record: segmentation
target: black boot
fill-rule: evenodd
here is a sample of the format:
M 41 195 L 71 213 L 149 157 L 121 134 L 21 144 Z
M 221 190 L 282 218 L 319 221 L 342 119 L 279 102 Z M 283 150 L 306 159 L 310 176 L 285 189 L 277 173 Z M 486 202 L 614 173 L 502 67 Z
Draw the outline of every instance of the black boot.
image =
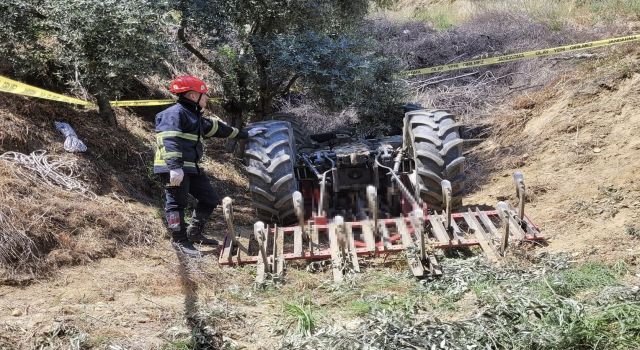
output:
M 196 249 L 192 243 L 188 241 L 173 241 L 172 244 L 177 251 L 189 257 L 194 258 L 200 258 L 202 257 L 202 253 Z
M 186 256 L 194 258 L 199 258 L 203 256 L 193 245 L 187 238 L 187 231 L 184 227 L 184 224 L 180 224 L 180 230 L 172 232 L 172 244 L 174 248 L 177 252 Z
M 217 240 L 208 238 L 205 236 L 203 234 L 205 223 L 206 222 L 195 219 L 192 219 L 192 221 L 187 229 L 187 237 L 190 242 L 205 245 L 209 245 L 216 246 L 220 244 Z

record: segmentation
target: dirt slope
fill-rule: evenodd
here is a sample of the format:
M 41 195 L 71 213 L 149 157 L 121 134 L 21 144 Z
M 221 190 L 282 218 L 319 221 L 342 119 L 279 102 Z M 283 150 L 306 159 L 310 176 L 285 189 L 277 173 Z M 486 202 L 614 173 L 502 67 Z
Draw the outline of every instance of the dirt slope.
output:
M 636 51 L 629 50 L 612 59 L 587 62 L 543 89 L 506 102 L 491 121 L 491 136 L 472 150 L 469 159 L 471 193 L 463 201 L 469 205 L 494 204 L 499 200 L 515 200 L 510 174 L 517 170 L 524 171 L 530 194 L 529 214 L 550 239 L 547 251 L 569 251 L 580 259 L 615 260 L 622 258 L 635 268 L 638 256 L 637 237 L 640 227 L 636 222 L 640 209 L 640 141 L 637 136 L 640 130 L 640 71 Z M 234 270 L 216 267 L 214 251 L 197 266 L 189 266 L 178 260 L 160 231 L 155 231 L 155 243 L 119 249 L 113 256 L 95 261 L 83 260 L 30 284 L 19 286 L 0 285 L 0 349 L 61 348 L 81 344 L 86 348 L 126 347 L 132 349 L 184 349 L 193 347 L 193 339 L 210 340 L 216 347 L 224 342 L 252 349 L 274 348 L 282 336 L 277 330 L 283 316 L 282 305 L 293 298 L 329 290 L 323 283 L 330 278 L 327 274 L 311 275 L 298 268 L 291 268 L 285 289 L 256 292 L 251 290 L 252 272 L 250 268 Z M 245 189 L 246 181 L 240 170 L 240 165 L 221 153 L 222 143 L 214 143 L 208 150 L 208 170 L 215 176 L 217 189 L 237 200 L 239 223 L 248 227 L 252 220 Z M 18 145 L 23 152 L 41 146 L 59 147 L 53 132 L 22 140 L 5 136 L 4 151 Z M 20 125 L 32 123 L 27 112 L 14 104 L 0 106 Z M 120 156 L 116 147 L 109 158 L 88 156 L 89 170 L 107 169 L 110 159 Z M 100 194 L 127 193 L 126 181 L 115 181 L 106 189 L 94 188 Z M 160 217 L 150 218 L 158 203 L 150 200 L 136 212 L 158 225 Z M 133 193 L 150 198 L 153 192 L 144 190 L 144 180 L 136 180 Z M 218 212 L 209 232 L 219 236 L 224 227 Z M 393 262 L 381 267 L 369 267 L 364 274 L 379 274 L 378 269 L 395 269 Z M 137 132 L 149 131 L 150 120 L 142 121 Z M 395 281 L 372 290 L 400 288 Z M 333 301 L 316 298 L 318 305 L 331 305 Z M 140 152 L 149 152 L 149 148 L 136 144 Z M 82 126 L 82 114 L 73 119 Z
M 612 260 L 624 257 L 635 261 L 638 253 L 637 240 L 631 235 L 637 227 L 637 219 L 640 212 L 640 140 L 638 136 L 640 128 L 640 73 L 635 56 L 626 56 L 610 61 L 593 62 L 582 67 L 535 94 L 522 96 L 505 108 L 497 117 L 496 133 L 473 151 L 479 154 L 478 162 L 490 162 L 493 173 L 465 202 L 494 204 L 498 200 L 514 197 L 510 175 L 517 170 L 524 171 L 531 197 L 528 212 L 551 239 L 548 249 L 555 251 L 571 251 L 584 258 Z
M 174 265 L 155 253 L 140 249 L 135 253 L 120 254 L 118 258 L 108 258 L 92 264 L 69 268 L 56 278 L 38 283 L 25 288 L 2 288 L 2 322 L 4 326 L 0 340 L 6 341 L 2 346 L 29 349 L 48 343 L 53 349 L 57 343 L 62 348 L 74 339 L 81 339 L 90 333 L 88 345 L 101 346 L 103 339 L 129 339 L 129 346 L 136 348 L 158 347 L 182 333 L 189 331 L 181 323 L 184 299 L 181 292 L 179 276 L 173 271 Z M 21 316 L 9 316 L 15 310 L 20 310 Z

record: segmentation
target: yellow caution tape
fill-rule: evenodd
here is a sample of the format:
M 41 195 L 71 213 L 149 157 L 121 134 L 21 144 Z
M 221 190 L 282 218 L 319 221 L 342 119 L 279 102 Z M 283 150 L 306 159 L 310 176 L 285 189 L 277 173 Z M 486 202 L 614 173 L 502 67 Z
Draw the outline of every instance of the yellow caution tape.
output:
M 581 50 L 612 45 L 640 40 L 640 34 L 589 42 L 559 47 L 493 57 L 463 62 L 405 71 L 399 73 L 399 76 L 408 77 L 417 75 L 437 73 L 509 62 L 536 57 L 540 57 Z M 87 106 L 96 106 L 91 102 L 75 98 L 52 92 L 29 85 L 1 76 L 0 77 L 0 92 L 5 92 L 27 96 Z M 165 105 L 175 103 L 174 99 L 163 99 L 161 100 L 139 100 L 117 101 L 110 101 L 110 104 L 115 107 L 136 106 L 154 106 Z M 210 102 L 218 102 L 223 99 L 218 98 L 211 98 Z
M 171 104 L 176 103 L 176 100 L 172 99 L 162 99 L 158 100 L 130 100 L 114 101 L 110 101 L 111 106 L 115 107 L 136 106 L 157 106 Z
M 159 99 L 157 100 L 130 100 L 114 101 L 110 101 L 110 104 L 114 107 L 139 106 L 155 106 L 166 105 L 176 103 L 176 99 Z M 216 103 L 222 101 L 222 98 L 210 97 L 209 99 L 209 103 Z
M 87 106 L 93 106 L 91 102 L 63 95 L 45 90 L 12 80 L 2 76 L 0 76 L 0 91 L 5 92 L 22 95 L 57 101 Z
M 407 77 L 418 75 L 427 74 L 438 73 L 475 67 L 484 66 L 536 57 L 540 57 L 569 52 L 612 45 L 640 40 L 640 34 L 589 42 L 552 48 L 525 52 L 488 58 L 437 66 L 405 71 L 399 73 L 400 76 Z
M 95 107 L 95 104 L 89 101 L 79 99 L 52 92 L 26 84 L 1 76 L 0 77 L 0 92 L 6 92 L 21 95 L 45 99 L 86 106 Z M 155 100 L 130 100 L 110 101 L 111 106 L 115 107 L 140 106 L 156 106 L 172 104 L 177 101 L 173 99 L 159 99 Z M 221 98 L 212 97 L 209 101 L 213 103 L 222 101 Z

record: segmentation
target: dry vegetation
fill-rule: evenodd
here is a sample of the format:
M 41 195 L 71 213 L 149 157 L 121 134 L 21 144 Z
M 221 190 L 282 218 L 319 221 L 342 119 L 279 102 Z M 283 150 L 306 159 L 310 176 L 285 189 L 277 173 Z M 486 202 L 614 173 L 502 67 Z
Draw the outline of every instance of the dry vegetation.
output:
M 4 283 L 23 283 L 33 277 L 41 276 L 60 266 L 82 263 L 104 257 L 113 257 L 122 245 L 147 245 L 157 240 L 160 236 L 157 211 L 134 202 L 127 203 L 116 195 L 109 197 L 94 198 L 72 193 L 26 176 L 21 176 L 25 171 L 18 165 L 2 160 L 0 196 L 3 204 L 0 208 L 0 221 L 2 225 L 2 235 L 0 239 L 0 266 L 3 271 L 0 277 Z
M 322 133 L 331 130 L 338 130 L 347 126 L 355 124 L 359 121 L 356 111 L 352 109 L 348 109 L 338 112 L 332 112 L 312 101 L 303 103 L 282 100 L 279 105 L 280 109 L 284 112 L 293 114 L 309 133 Z
M 449 28 L 439 28 L 432 20 L 399 22 L 387 20 L 377 20 L 376 34 L 390 54 L 399 55 L 410 69 L 520 52 L 600 39 L 629 33 L 630 28 L 620 22 L 609 23 L 605 26 L 586 24 L 581 11 L 579 16 L 576 10 L 562 10 L 570 1 L 551 2 L 531 1 L 511 2 L 499 1 L 477 2 L 454 1 L 450 3 L 430 5 L 421 9 L 426 12 L 436 11 L 439 6 L 448 8 L 452 13 L 465 18 Z M 449 109 L 461 116 L 465 123 L 473 127 L 483 124 L 486 117 L 491 117 L 499 106 L 503 106 L 506 101 L 549 85 L 561 75 L 569 71 L 582 62 L 597 59 L 602 51 L 587 53 L 580 52 L 546 58 L 451 72 L 414 78 L 408 82 L 415 92 L 413 99 L 428 107 Z M 553 26 L 550 22 L 554 16 L 542 13 L 543 8 L 564 20 L 562 26 Z M 597 13 L 613 13 L 619 9 L 609 7 Z M 413 3 L 415 13 L 420 13 L 420 2 Z M 587 11 L 597 23 L 603 23 L 593 18 L 597 14 Z
M 121 129 L 106 129 L 93 112 L 13 96 L 0 98 L 0 153 L 15 151 L 27 154 L 42 149 L 68 163 L 96 199 L 41 182 L 38 174 L 0 159 L 0 348 L 192 349 L 212 348 L 241 349 L 356 348 L 370 345 L 374 348 L 455 347 L 488 343 L 498 348 L 632 348 L 640 346 L 638 295 L 637 213 L 640 208 L 640 188 L 637 182 L 639 122 L 637 116 L 640 73 L 636 48 L 626 45 L 577 56 L 573 54 L 410 80 L 414 100 L 430 107 L 454 109 L 469 126 L 466 137 L 481 139 L 467 156 L 468 191 L 465 204 L 494 204 L 496 200 L 514 199 L 509 177 L 513 170 L 525 170 L 532 203 L 528 211 L 551 239 L 550 247 L 515 255 L 506 267 L 490 267 L 478 258 L 446 261 L 447 278 L 420 284 L 408 275 L 402 256 L 366 262 L 363 274 L 351 276 L 340 289 L 331 283 L 328 265 L 306 270 L 303 264 L 289 264 L 284 286 L 253 287 L 254 267 L 220 268 L 212 251 L 200 262 L 178 260 L 163 238 L 158 182 L 150 175 L 152 110 L 139 112 L 119 111 Z M 640 6 L 636 1 L 403 1 L 397 10 L 371 22 L 373 34 L 385 43 L 388 54 L 400 57 L 412 68 L 590 40 L 633 31 Z M 206 169 L 214 176 L 216 189 L 235 198 L 237 224 L 249 229 L 253 219 L 240 162 L 223 153 L 223 141 L 216 141 L 207 151 Z M 313 132 L 339 128 L 359 117 L 352 112 L 330 113 L 314 102 L 285 103 L 282 108 L 299 116 Z M 89 148 L 87 154 L 69 155 L 62 150 L 62 139 L 51 123 L 57 119 L 69 121 Z M 225 227 L 217 211 L 207 232 L 221 238 Z M 163 85 L 150 78 L 148 88 Z M 560 256 L 544 252 L 568 251 Z
M 452 28 L 461 25 L 479 15 L 490 13 L 503 13 L 507 12 L 524 14 L 555 29 L 567 26 L 574 26 L 580 29 L 596 27 L 606 27 L 616 22 L 624 22 L 636 20 L 640 17 L 640 3 L 636 0 L 498 0 L 475 1 L 471 0 L 401 0 L 393 11 L 384 11 L 383 16 L 400 21 L 405 21 L 410 18 L 430 23 L 436 28 L 440 30 Z
M 147 205 L 155 201 L 152 189 L 156 187 L 153 179 L 147 176 L 150 152 L 145 139 L 136 135 L 148 137 L 137 118 L 125 113 L 121 114 L 125 127 L 108 135 L 103 132 L 104 127 L 92 112 L 77 111 L 64 106 L 46 103 L 29 103 L 21 97 L 2 96 L 2 139 L 0 153 L 4 153 L 0 163 L 0 219 L 2 226 L 0 257 L 1 278 L 6 283 L 22 283 L 44 275 L 63 265 L 83 263 L 103 257 L 113 257 L 122 245 L 148 245 L 160 238 L 163 231 L 158 210 Z M 70 121 L 89 149 L 87 153 L 74 155 L 64 153 L 62 146 L 63 137 L 53 126 L 53 120 Z M 137 168 L 139 172 L 130 171 Z
M 317 349 L 321 348 L 342 349 L 364 348 L 381 349 L 468 349 L 485 344 L 492 349 L 631 349 L 640 345 L 638 330 L 640 315 L 638 287 L 630 287 L 619 281 L 630 272 L 624 262 L 612 265 L 595 263 L 573 266 L 568 255 L 541 256 L 527 261 L 511 260 L 508 266 L 496 267 L 476 258 L 444 261 L 446 276 L 439 280 L 427 281 L 424 285 L 405 290 L 399 296 L 383 292 L 349 296 L 347 305 L 364 317 L 362 321 L 350 327 L 328 321 L 310 337 L 301 332 L 287 336 L 282 349 Z M 402 285 L 404 279 L 398 276 L 392 281 L 396 285 Z M 349 293 L 351 286 L 345 286 L 339 293 Z M 354 285 L 356 290 L 366 289 L 366 286 Z

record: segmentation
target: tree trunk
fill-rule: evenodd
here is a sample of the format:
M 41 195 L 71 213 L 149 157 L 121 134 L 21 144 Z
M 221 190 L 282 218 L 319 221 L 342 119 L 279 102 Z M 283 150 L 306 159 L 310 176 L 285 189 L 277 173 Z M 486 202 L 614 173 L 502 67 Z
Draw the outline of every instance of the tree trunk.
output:
M 273 98 L 271 92 L 264 90 L 260 91 L 259 103 L 260 105 L 257 112 L 255 116 L 255 120 L 251 121 L 262 121 L 267 116 L 273 113 Z
M 236 128 L 241 129 L 243 125 L 243 110 L 235 101 L 231 101 L 224 104 L 223 107 L 227 113 L 230 117 L 230 125 Z M 242 156 L 238 154 L 244 152 L 240 148 L 238 144 L 237 139 L 229 139 L 225 146 L 225 151 L 228 153 L 235 153 L 236 157 Z
M 109 100 L 104 94 L 100 93 L 96 95 L 99 112 L 100 117 L 110 126 L 117 126 L 117 121 L 115 113 L 112 107 L 109 102 Z
M 259 96 L 255 115 L 252 119 L 252 121 L 260 121 L 273 112 L 272 102 L 276 92 L 272 90 L 277 90 L 277 86 L 271 83 L 270 78 L 267 72 L 268 60 L 254 44 L 254 40 L 251 41 L 256 62 L 256 68 L 258 75 L 259 86 L 258 91 Z
M 225 71 L 219 61 L 214 59 L 212 60 L 208 58 L 194 46 L 190 44 L 185 32 L 186 24 L 186 17 L 183 17 L 180 28 L 177 33 L 179 41 L 184 47 L 201 61 L 211 68 L 221 79 L 225 95 L 232 100 L 223 103 L 223 108 L 231 118 L 230 125 L 239 129 L 242 127 L 243 118 L 243 112 L 242 103 L 234 99 L 232 91 L 235 90 L 230 79 L 228 79 L 229 74 Z M 228 154 L 234 152 L 237 148 L 237 139 L 230 139 L 226 141 L 225 150 Z M 236 74 L 238 83 L 238 89 L 242 90 L 246 84 L 241 71 L 236 70 Z

